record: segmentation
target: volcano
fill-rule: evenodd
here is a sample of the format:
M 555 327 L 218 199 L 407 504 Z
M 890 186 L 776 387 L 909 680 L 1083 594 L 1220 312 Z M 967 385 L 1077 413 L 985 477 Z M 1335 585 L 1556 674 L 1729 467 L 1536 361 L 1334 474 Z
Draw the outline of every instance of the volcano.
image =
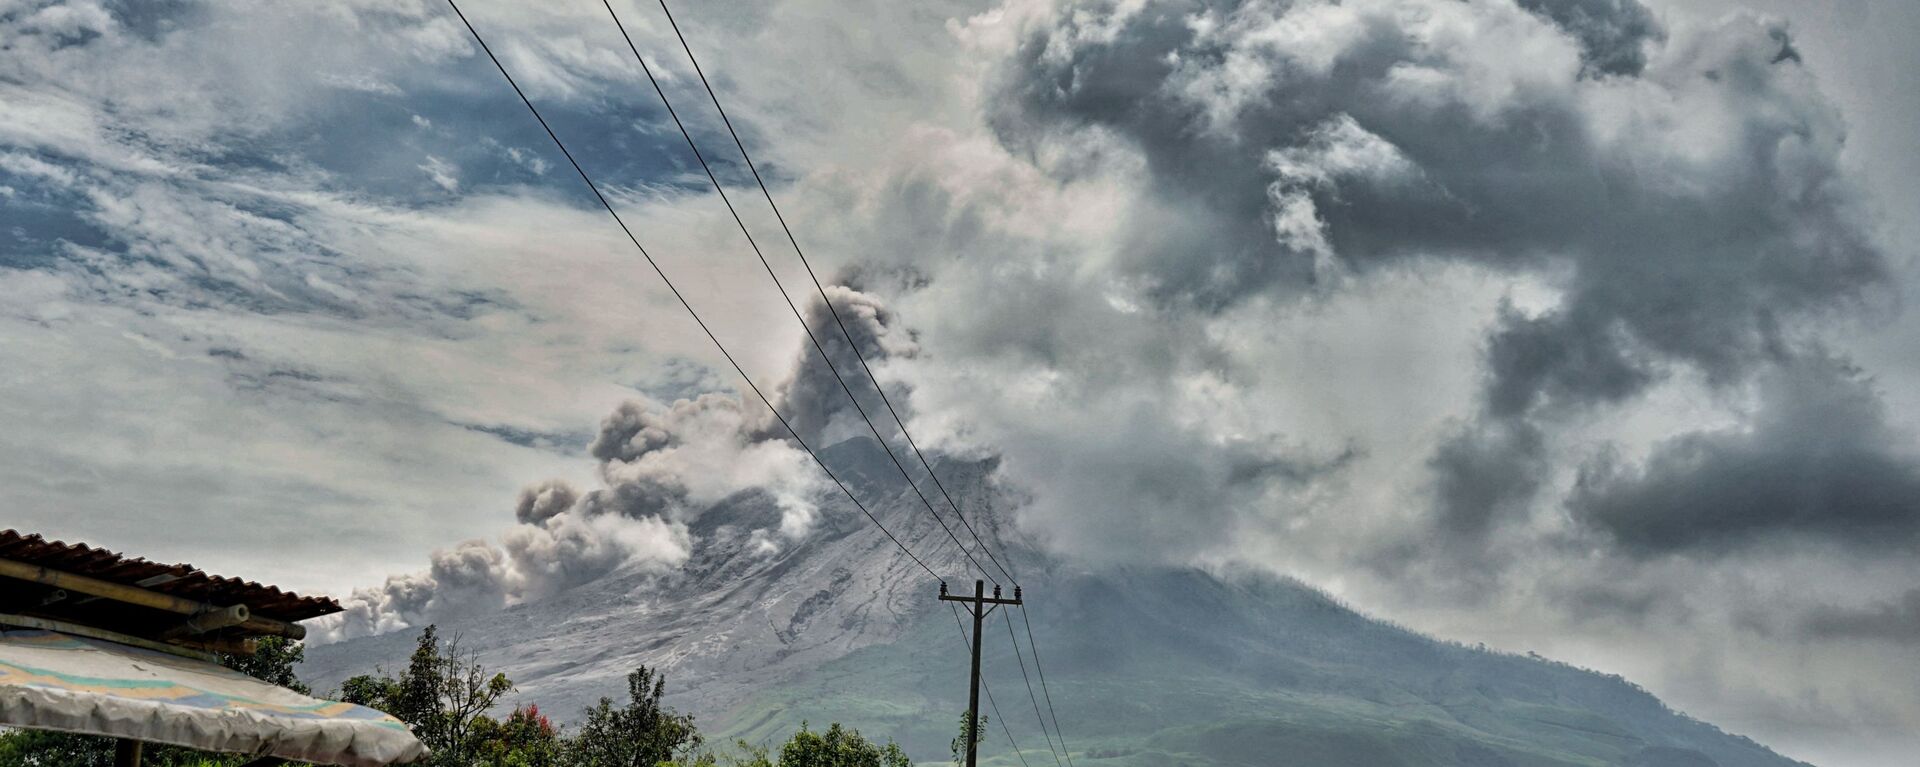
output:
M 1019 497 L 994 484 L 994 462 L 940 459 L 935 468 L 976 529 L 1020 580 L 1066 745 L 1076 764 L 1110 767 L 1137 765 L 1371 767 L 1777 767 L 1802 764 L 1672 709 L 1627 680 L 1540 658 L 1499 653 L 1432 638 L 1362 614 L 1304 584 L 1269 575 L 1170 568 L 1087 568 L 1021 544 L 1008 518 Z M 781 510 L 766 495 L 746 491 L 691 519 L 692 558 L 670 574 L 626 568 L 540 601 L 439 620 L 440 630 L 517 683 L 516 700 L 537 703 L 563 720 L 602 697 L 623 695 L 625 674 L 642 664 L 666 671 L 671 705 L 696 715 L 710 742 L 774 743 L 804 723 L 839 722 L 900 743 L 918 760 L 941 762 L 966 704 L 967 646 L 958 612 L 936 599 L 939 585 L 851 506 L 828 506 L 811 537 L 771 552 L 752 533 L 778 524 Z M 822 456 L 901 540 L 958 589 L 971 589 L 967 556 L 901 483 L 877 441 L 861 437 L 822 450 Z M 1052 761 L 1011 642 L 1028 643 L 1020 613 L 1002 610 L 988 617 L 984 666 L 993 708 L 982 763 L 1001 766 Z M 308 648 L 303 674 L 319 690 L 354 674 L 403 667 L 416 632 L 401 631 Z

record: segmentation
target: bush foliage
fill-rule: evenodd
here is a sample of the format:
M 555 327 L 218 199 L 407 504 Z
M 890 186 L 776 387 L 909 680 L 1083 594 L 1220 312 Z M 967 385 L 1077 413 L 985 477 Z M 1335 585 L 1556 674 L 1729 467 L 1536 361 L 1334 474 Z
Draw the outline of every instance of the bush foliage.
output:
M 380 670 L 346 679 L 332 697 L 382 710 L 405 722 L 432 753 L 423 767 L 718 767 L 723 763 L 731 767 L 910 767 L 910 761 L 895 743 L 877 744 L 837 723 L 822 732 L 803 727 L 775 752 L 741 742 L 725 757 L 708 750 L 691 717 L 661 703 L 667 684 L 664 674 L 641 665 L 628 676 L 625 702 L 604 698 L 583 712 L 576 732 L 566 733 L 534 705 L 517 706 L 501 720 L 491 715 L 514 685 L 505 675 L 487 671 L 475 653 L 462 649 L 457 638 L 443 639 L 432 625 L 421 632 L 407 666 L 396 677 Z M 0 767 L 112 767 L 115 746 L 110 738 L 19 729 L 0 734 Z M 298 679 L 293 667 L 303 660 L 303 647 L 294 641 L 263 639 L 256 655 L 221 658 L 224 665 L 265 681 L 307 694 L 309 688 Z M 212 754 L 168 746 L 148 746 L 144 763 L 153 767 L 236 767 L 248 757 Z

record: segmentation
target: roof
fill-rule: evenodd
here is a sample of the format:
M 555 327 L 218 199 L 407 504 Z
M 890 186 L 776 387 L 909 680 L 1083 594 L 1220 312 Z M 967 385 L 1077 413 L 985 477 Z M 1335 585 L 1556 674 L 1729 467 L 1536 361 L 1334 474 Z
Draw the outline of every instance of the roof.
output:
M 332 598 L 303 596 L 256 582 L 209 574 L 189 564 L 162 564 L 79 543 L 48 540 L 39 535 L 0 529 L 0 558 L 7 559 L 220 606 L 245 604 L 254 615 L 292 623 L 342 611 L 341 605 Z M 123 609 L 103 600 L 71 599 L 58 612 Z M 49 609 L 34 609 L 38 613 L 57 612 Z

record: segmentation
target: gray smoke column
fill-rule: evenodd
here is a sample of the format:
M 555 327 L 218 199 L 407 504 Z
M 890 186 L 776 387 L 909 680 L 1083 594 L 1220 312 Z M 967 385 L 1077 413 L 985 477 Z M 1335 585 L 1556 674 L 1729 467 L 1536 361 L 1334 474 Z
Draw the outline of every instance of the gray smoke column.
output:
M 875 295 L 840 285 L 829 285 L 825 291 L 845 329 L 844 334 L 825 304 L 816 299 L 807 301 L 804 317 L 832 361 L 832 369 L 810 342 L 802 347 L 790 375 L 779 387 L 780 406 L 794 427 L 809 439 L 823 434 L 823 445 L 856 436 L 871 436 L 833 372 L 836 368 L 869 416 L 889 435 L 891 418 L 848 341 L 849 335 L 869 364 L 878 366 L 892 358 L 912 359 L 918 354 L 918 345 L 911 332 L 900 326 L 892 311 Z M 904 386 L 892 386 L 886 394 L 903 417 L 908 416 L 908 392 Z M 876 374 L 884 373 L 884 368 L 876 367 Z
M 692 546 L 684 525 L 657 515 L 638 517 L 596 513 L 576 505 L 535 522 L 522 522 L 501 535 L 498 545 L 472 539 L 430 554 L 430 567 L 423 572 L 390 576 L 382 586 L 357 590 L 344 602 L 345 612 L 313 621 L 313 642 L 324 643 L 410 628 L 452 617 L 493 611 L 508 605 L 540 599 L 623 566 L 663 572 L 684 562 Z M 550 482 L 541 489 L 550 495 L 558 486 Z
M 665 574 L 683 564 L 696 544 L 687 525 L 719 502 L 743 493 L 763 494 L 781 510 L 778 525 L 752 533 L 763 552 L 804 541 L 819 518 L 819 495 L 830 489 L 817 466 L 784 432 L 761 402 L 733 393 L 710 393 L 668 404 L 637 400 L 623 403 L 604 419 L 588 451 L 597 462 L 602 486 L 584 492 L 555 479 L 524 488 L 513 507 L 515 524 L 492 543 L 474 539 L 432 553 L 427 571 L 392 576 L 380 587 L 357 590 L 347 602 L 345 614 L 316 621 L 315 641 L 328 642 L 413 627 L 446 617 L 477 613 L 543 598 L 625 567 Z M 776 390 L 776 403 L 802 433 L 825 444 L 856 434 L 844 420 L 859 424 L 826 364 L 809 346 Z M 876 297 L 838 286 L 827 288 L 854 338 L 874 363 L 915 352 L 911 337 L 893 326 L 893 316 Z M 860 384 L 865 374 L 823 305 L 811 301 L 806 315 L 851 384 Z M 907 391 L 888 392 L 904 408 Z

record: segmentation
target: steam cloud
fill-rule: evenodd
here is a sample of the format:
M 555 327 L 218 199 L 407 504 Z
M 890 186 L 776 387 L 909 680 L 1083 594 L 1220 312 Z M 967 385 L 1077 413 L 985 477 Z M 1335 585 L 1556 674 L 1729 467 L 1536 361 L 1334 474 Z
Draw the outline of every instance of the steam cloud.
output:
M 1452 262 L 1552 279 L 1558 301 L 1542 308 L 1506 305 L 1488 337 L 1479 412 L 1434 449 L 1430 459 L 1436 529 L 1476 538 L 1524 515 L 1553 472 L 1544 452 L 1568 419 L 1629 402 L 1682 371 L 1723 389 L 1792 376 L 1818 400 L 1873 398 L 1845 376 L 1813 374 L 1830 354 L 1800 332 L 1808 323 L 1887 293 L 1888 260 L 1869 240 L 1838 170 L 1844 129 L 1778 21 L 1744 16 L 1670 35 L 1638 1 L 1462 2 L 1427 0 L 1238 3 L 1171 0 L 1033 10 L 1017 34 L 988 103 L 998 141 L 1064 182 L 1087 178 L 1095 168 L 1136 161 L 1155 213 L 1130 216 L 1117 257 L 1123 280 L 1168 316 L 1222 317 L 1258 302 L 1323 291 L 1410 263 Z M 1846 463 L 1784 460 L 1829 494 L 1802 498 L 1802 511 L 1672 521 L 1652 510 L 1695 502 L 1677 489 L 1691 482 L 1726 483 L 1709 460 L 1685 462 L 1671 449 L 1639 480 L 1589 478 L 1578 516 L 1635 547 L 1715 546 L 1715 525 L 1741 538 L 1752 528 L 1812 529 L 1811 518 L 1847 519 L 1851 477 L 1904 499 L 1914 464 L 1869 436 Z M 1703 435 L 1686 443 L 1691 452 L 1737 450 Z M 1872 434 L 1878 410 L 1864 405 L 1847 413 Z M 1920 519 L 1883 513 L 1883 523 L 1920 532 Z M 1781 457 L 1794 449 L 1784 443 L 1738 448 Z M 1785 430 L 1764 428 L 1748 439 L 1789 439 Z M 1643 511 L 1629 514 L 1600 499 L 1602 492 Z M 1773 396 L 1766 408 L 1796 407 Z
M 1423 618 L 1432 631 L 1485 636 L 1484 616 L 1501 615 L 1509 648 L 1544 640 L 1603 657 L 1700 657 L 1683 673 L 1647 661 L 1634 672 L 1699 695 L 1687 704 L 1756 716 L 1754 700 L 1851 695 L 1882 673 L 1871 656 L 1816 666 L 1812 639 L 1905 643 L 1885 656 L 1911 659 L 1913 554 L 1920 535 L 1920 457 L 1866 373 L 1834 331 L 1857 330 L 1894 296 L 1896 266 L 1843 170 L 1845 126 L 1782 20 L 1742 13 L 1702 23 L 1631 0 L 1171 0 L 1067 2 L 1012 0 L 955 28 L 985 77 L 973 106 L 985 128 L 923 129 L 864 193 L 863 270 L 920 329 L 926 364 L 905 364 L 924 412 L 951 418 L 929 436 L 997 452 L 1000 480 L 1030 494 L 1017 525 L 1053 550 L 1096 562 L 1254 563 L 1348 589 L 1361 602 Z M 1894 691 L 1865 702 L 1912 719 L 1920 700 Z M 1786 616 L 1758 630 L 1753 615 Z
M 1844 129 L 1777 21 L 1747 16 L 1670 32 L 1638 1 L 1376 0 L 1274 3 L 1168 0 L 1076 6 L 1016 2 L 965 31 L 995 64 L 982 103 L 1002 165 L 928 166 L 895 173 L 872 219 L 948 223 L 946 229 L 870 232 L 901 243 L 856 266 L 873 279 L 892 279 L 942 336 L 948 380 L 929 387 L 920 344 L 873 295 L 835 286 L 834 300 L 862 352 L 912 374 L 938 421 L 928 440 L 1002 452 L 1004 479 L 1034 494 L 1019 523 L 1064 550 L 1097 558 L 1187 561 L 1231 556 L 1246 532 L 1305 524 L 1373 445 L 1312 446 L 1248 419 L 1228 423 L 1271 385 L 1225 330 L 1266 308 L 1333 295 L 1382 273 L 1438 264 L 1537 277 L 1553 298 L 1503 304 L 1484 339 L 1483 376 L 1472 412 L 1428 445 L 1425 528 L 1452 537 L 1469 556 L 1503 530 L 1526 526 L 1568 474 L 1555 454 L 1570 423 L 1630 403 L 1683 374 L 1721 391 L 1761 390 L 1751 429 L 1678 436 L 1640 460 L 1592 455 L 1561 499 L 1573 520 L 1624 553 L 1715 552 L 1780 535 L 1914 538 L 1920 517 L 1898 512 L 1920 473 L 1885 428 L 1875 394 L 1813 335 L 1818 321 L 1886 290 L 1889 265 L 1858 223 L 1838 164 Z M 395 579 L 379 599 L 399 616 L 535 598 L 631 559 L 635 543 L 677 530 L 682 543 L 637 547 L 668 563 L 685 556 L 684 525 L 712 503 L 749 487 L 771 493 L 784 513 L 775 541 L 807 535 L 821 481 L 760 409 L 732 395 L 709 394 L 671 404 L 629 402 L 609 417 L 592 449 L 606 487 L 584 492 L 552 484 L 529 490 L 496 557 L 471 544 L 441 553 L 428 573 Z M 778 395 L 795 428 L 824 444 L 865 433 L 831 373 L 806 347 Z M 1086 253 L 1021 231 L 1013 205 L 1084 209 L 1076 188 L 1123 209 Z M 1739 464 L 1761 459 L 1824 491 L 1736 514 L 1697 512 L 1704 504 L 1741 498 Z M 814 302 L 808 319 L 870 415 L 886 417 L 839 330 Z M 1796 423 L 1853 423 L 1831 446 L 1847 460 L 1811 460 L 1791 442 Z M 594 525 L 657 524 L 589 547 Z M 917 246 L 981 254 L 948 261 L 907 257 Z M 1126 193 L 1098 192 L 1100 179 L 1123 179 Z
M 1844 129 L 1784 21 L 1744 14 L 1696 25 L 1677 1 L 1659 15 L 1633 0 L 1005 0 L 969 19 L 802 0 L 778 20 L 830 33 L 743 47 L 734 92 L 783 162 L 802 236 L 890 304 L 841 288 L 834 299 L 901 406 L 912 383 L 915 434 L 928 449 L 992 451 L 1022 536 L 1088 560 L 1242 564 L 1285 570 L 1438 633 L 1621 663 L 1715 717 L 1755 699 L 1818 700 L 1856 721 L 1920 722 L 1920 696 L 1882 683 L 1916 658 L 1920 461 L 1881 397 L 1833 332 L 1890 290 L 1889 261 L 1856 219 L 1841 161 Z M 3 21 L 19 50 L 7 182 L 20 210 L 70 211 L 128 251 L 116 260 L 57 218 L 38 228 L 48 251 L 75 257 L 52 274 L 29 258 L 15 285 L 32 303 L 69 289 L 118 305 L 352 316 L 442 334 L 480 309 L 599 324 L 604 298 L 558 306 L 522 285 L 510 224 L 586 220 L 519 186 L 573 183 L 521 164 L 547 144 L 477 115 L 467 101 L 495 86 L 458 24 L 432 8 L 240 18 L 213 6 L 150 19 L 35 4 Z M 764 547 L 796 546 L 819 522 L 820 481 L 754 401 L 708 393 L 726 386 L 702 369 L 656 370 L 685 401 L 636 401 L 612 413 L 593 446 L 599 481 L 528 487 L 498 536 L 458 544 L 351 600 L 350 612 L 315 635 L 354 636 L 542 597 L 625 568 L 667 577 L 695 550 L 699 517 L 728 492 L 765 492 L 782 510 L 758 535 Z M 253 170 L 203 156 L 247 106 L 261 146 L 304 155 L 314 108 L 362 110 L 342 72 L 421 107 L 410 134 L 333 137 L 386 148 L 406 183 L 313 155 L 338 194 L 312 195 L 304 172 L 260 198 Z M 625 58 L 576 55 L 606 43 L 604 18 L 581 13 L 521 15 L 522 40 L 563 63 L 544 86 L 595 100 L 632 95 Z M 804 346 L 779 396 L 804 434 L 825 443 L 865 432 L 827 369 Z M 469 275 L 484 304 L 418 282 L 434 263 L 398 259 L 419 234 L 459 229 L 458 253 L 482 239 L 495 259 Z M 772 67 L 852 23 L 890 30 L 808 59 L 849 77 L 788 77 Z M 677 195 L 644 205 L 692 228 L 709 201 Z M 453 198 L 422 171 L 424 145 L 463 175 Z M 843 372 L 859 366 L 818 305 L 809 314 Z M 359 199 L 419 199 L 458 201 L 392 215 Z M 628 134 L 581 128 L 579 139 L 616 152 Z M 322 353 L 317 360 L 359 377 L 361 356 Z M 758 18 L 711 28 L 714 35 L 763 34 Z M 250 46 L 205 45 L 266 22 Z M 853 376 L 861 404 L 885 421 L 883 404 Z M 1905 12 L 1881 3 L 1871 21 L 1885 30 Z M 287 341 L 241 322 L 238 340 Z M 178 318 L 143 313 L 142 329 L 174 328 Z M 537 217 L 492 220 L 531 198 Z

